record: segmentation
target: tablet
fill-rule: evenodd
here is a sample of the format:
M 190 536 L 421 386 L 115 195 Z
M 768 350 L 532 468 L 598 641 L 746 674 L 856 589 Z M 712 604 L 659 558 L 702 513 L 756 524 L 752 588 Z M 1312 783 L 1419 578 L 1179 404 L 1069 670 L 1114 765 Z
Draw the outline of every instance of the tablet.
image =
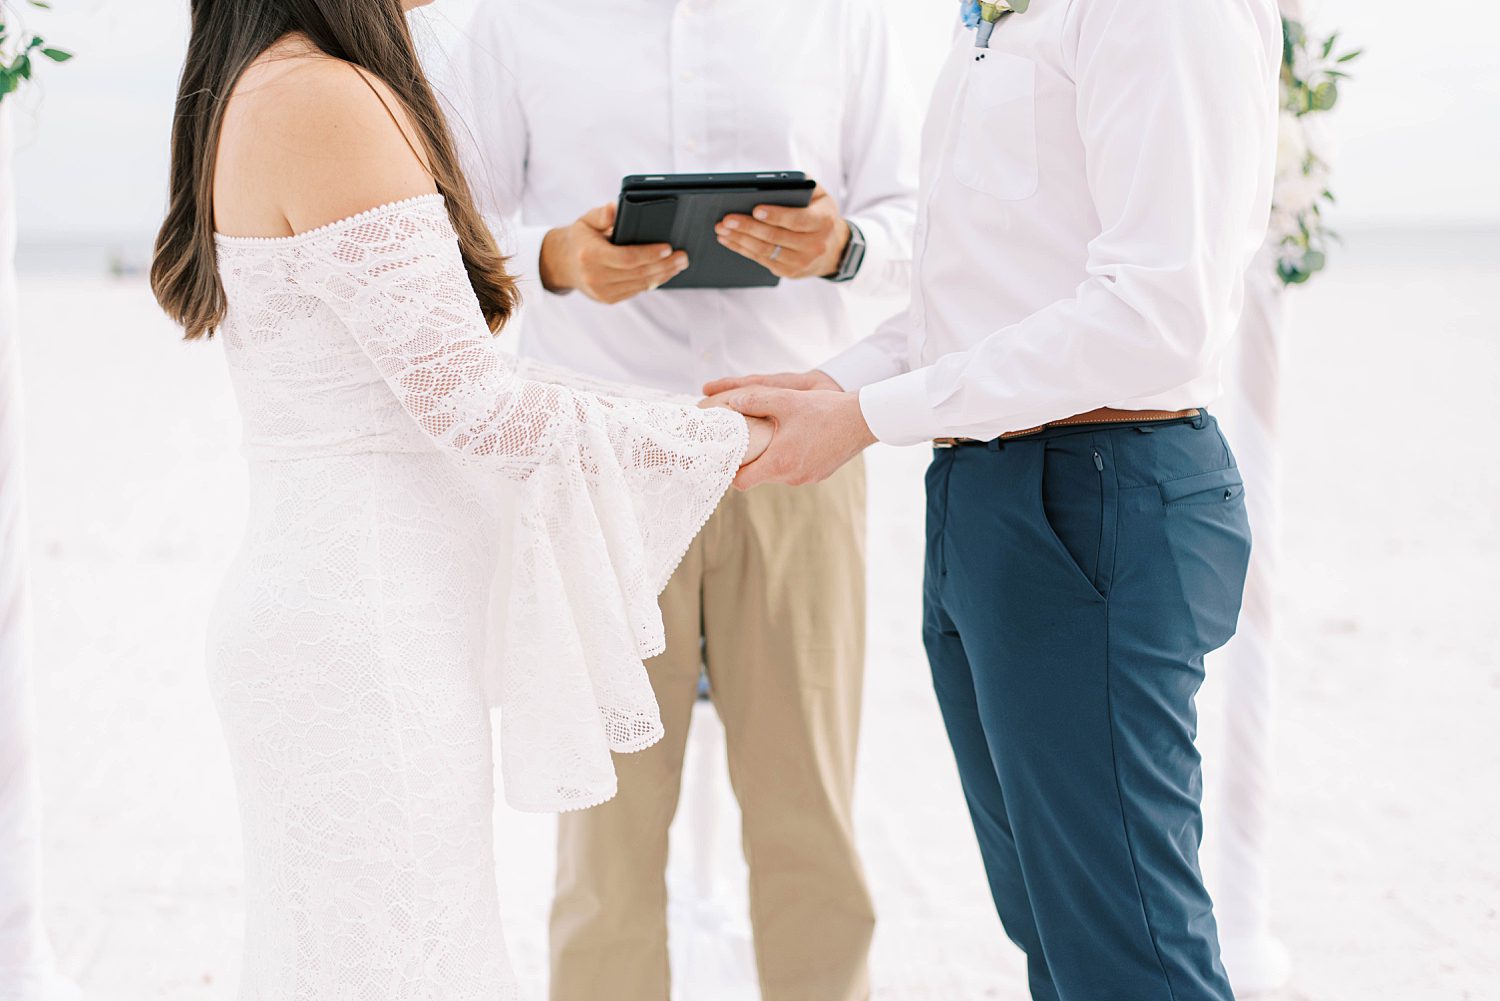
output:
M 768 204 L 805 208 L 810 202 L 816 183 L 798 171 L 772 171 L 751 173 L 631 175 L 623 178 L 612 242 L 618 245 L 665 243 L 688 254 L 689 267 L 659 288 L 663 289 L 768 287 L 777 285 L 780 279 L 765 267 L 720 245 L 713 228 L 728 213 L 750 214 L 757 205 Z

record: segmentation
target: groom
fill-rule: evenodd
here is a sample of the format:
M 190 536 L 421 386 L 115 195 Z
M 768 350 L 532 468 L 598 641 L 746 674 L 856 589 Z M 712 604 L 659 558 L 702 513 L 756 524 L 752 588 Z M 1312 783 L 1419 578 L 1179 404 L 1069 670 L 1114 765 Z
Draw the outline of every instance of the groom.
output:
M 936 88 L 925 133 L 914 286 L 909 307 L 868 339 L 809 373 L 721 380 L 706 387 L 712 402 L 777 420 L 777 437 L 763 458 L 742 470 L 738 484 L 817 482 L 874 442 L 936 445 L 929 473 L 923 639 L 996 905 L 1009 936 L 1028 953 L 1031 996 L 1040 1001 L 1230 1001 L 1210 902 L 1199 875 L 1200 783 L 1193 704 L 1205 657 L 1235 630 L 1249 545 L 1239 472 L 1215 421 L 1201 409 L 1217 394 L 1219 365 L 1241 304 L 1244 274 L 1265 232 L 1270 196 L 1281 27 L 1273 0 L 1037 0 L 996 18 L 985 46 L 963 31 Z

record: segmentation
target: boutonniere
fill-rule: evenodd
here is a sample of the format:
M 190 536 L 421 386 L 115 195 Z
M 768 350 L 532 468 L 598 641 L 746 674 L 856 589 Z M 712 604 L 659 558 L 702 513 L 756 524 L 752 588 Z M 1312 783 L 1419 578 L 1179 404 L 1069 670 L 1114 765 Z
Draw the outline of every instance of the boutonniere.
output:
M 963 22 L 966 27 L 976 29 L 976 46 L 980 48 L 988 48 L 990 39 L 997 24 L 1005 18 L 1013 14 L 1025 13 L 1029 6 L 1029 0 L 1003 0 L 997 3 L 985 2 L 978 0 L 961 0 Z

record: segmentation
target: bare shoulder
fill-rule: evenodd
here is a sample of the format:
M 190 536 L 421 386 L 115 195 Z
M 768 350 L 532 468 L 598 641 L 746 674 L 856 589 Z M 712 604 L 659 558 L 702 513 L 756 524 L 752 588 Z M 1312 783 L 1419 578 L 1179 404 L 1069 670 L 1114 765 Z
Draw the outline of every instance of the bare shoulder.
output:
M 336 221 L 378 205 L 436 191 L 420 138 L 399 100 L 384 82 L 348 63 L 315 53 L 300 53 L 260 59 L 245 73 L 227 107 L 220 147 L 216 203 L 222 219 L 225 205 L 245 205 L 262 220 L 274 209 L 291 232 L 299 232 Z

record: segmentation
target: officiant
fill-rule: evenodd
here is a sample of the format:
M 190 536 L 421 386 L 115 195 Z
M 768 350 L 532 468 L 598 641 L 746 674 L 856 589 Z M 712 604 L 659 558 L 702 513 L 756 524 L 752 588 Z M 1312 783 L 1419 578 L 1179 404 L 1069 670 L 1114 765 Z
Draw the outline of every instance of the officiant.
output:
M 521 354 L 603 378 L 694 396 L 705 380 L 723 372 L 807 368 L 855 343 L 845 296 L 906 292 L 915 212 L 917 109 L 910 106 L 883 9 L 853 2 L 811 5 L 790 0 L 733 5 L 689 1 L 595 6 L 586 18 L 554 0 L 508 0 L 485 4 L 460 48 L 451 96 L 475 142 L 468 169 L 484 212 L 504 219 L 513 272 L 529 278 L 521 324 Z M 662 599 L 669 649 L 649 665 L 667 736 L 658 746 L 617 759 L 620 794 L 605 806 L 561 817 L 551 939 L 551 1001 L 661 1001 L 669 996 L 665 870 L 692 709 L 704 669 L 725 730 L 730 774 L 741 809 L 761 996 L 768 1001 L 865 1001 L 874 912 L 854 842 L 851 804 L 864 670 L 865 474 L 856 462 L 815 488 L 770 487 L 729 497 L 688 552 Z M 609 240 L 622 175 L 765 170 L 802 171 L 820 184 L 808 206 L 721 218 L 714 239 L 779 276 L 776 288 L 658 288 L 692 265 L 682 250 L 663 244 L 615 247 Z

